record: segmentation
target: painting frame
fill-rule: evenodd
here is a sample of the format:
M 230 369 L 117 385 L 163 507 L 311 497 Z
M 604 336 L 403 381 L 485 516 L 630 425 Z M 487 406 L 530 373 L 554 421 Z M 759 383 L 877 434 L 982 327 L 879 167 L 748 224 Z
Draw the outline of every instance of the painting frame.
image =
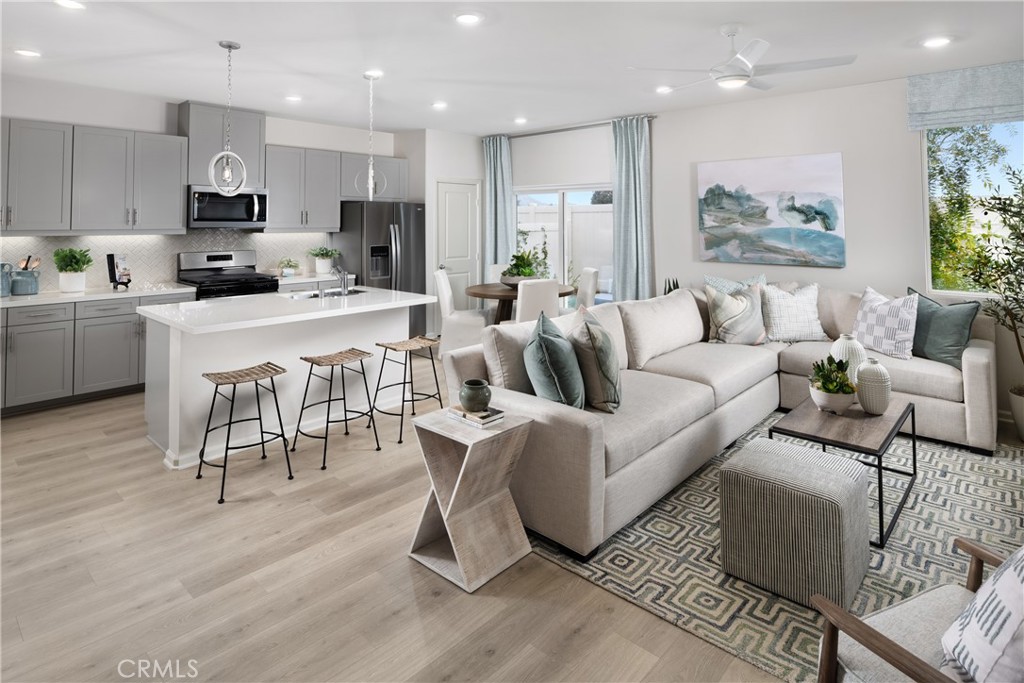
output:
M 702 162 L 696 164 L 699 260 L 751 264 L 842 268 L 846 267 L 846 240 L 842 156 L 840 152 Z

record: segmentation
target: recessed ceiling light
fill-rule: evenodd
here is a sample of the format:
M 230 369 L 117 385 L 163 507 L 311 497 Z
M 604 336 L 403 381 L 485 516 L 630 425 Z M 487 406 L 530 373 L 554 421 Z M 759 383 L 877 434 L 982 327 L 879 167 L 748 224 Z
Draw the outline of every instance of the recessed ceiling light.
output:
M 290 95 L 285 97 L 285 100 L 291 102 L 298 102 L 302 101 L 302 97 L 298 95 Z
M 475 26 L 482 22 L 484 16 L 479 13 L 475 12 L 462 12 L 455 15 L 455 21 L 462 26 Z
M 943 36 L 935 36 L 922 41 L 922 46 L 932 49 L 942 48 L 950 44 L 951 40 L 949 37 Z
M 75 0 L 54 0 L 55 4 L 56 4 L 67 9 L 77 10 L 81 10 L 85 9 L 85 5 Z
M 374 79 L 372 80 L 380 79 L 384 75 L 382 70 L 376 69 L 371 69 L 364 72 L 363 76 L 367 79 Z
M 523 117 L 518 117 L 514 119 L 514 123 L 518 125 L 523 125 L 527 123 L 527 119 Z
M 673 92 L 673 88 L 669 86 L 660 86 L 656 88 L 655 92 L 662 95 L 667 94 Z
M 433 109 L 440 111 L 445 110 L 448 106 L 447 102 L 441 101 L 436 101 L 431 104 Z
M 41 57 L 41 53 L 33 50 L 23 49 L 18 49 L 14 50 L 15 54 L 26 57 L 35 58 Z

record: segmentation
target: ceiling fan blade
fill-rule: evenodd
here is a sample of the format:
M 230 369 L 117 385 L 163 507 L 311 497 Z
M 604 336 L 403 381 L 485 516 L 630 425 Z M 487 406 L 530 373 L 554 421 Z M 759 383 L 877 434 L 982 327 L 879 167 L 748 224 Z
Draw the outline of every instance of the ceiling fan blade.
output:
M 748 87 L 760 90 L 768 90 L 774 87 L 773 85 L 763 80 L 754 78 L 745 83 L 745 87 Z
M 645 67 L 627 66 L 626 69 L 633 71 L 643 71 L 666 72 L 693 73 L 708 73 L 706 68 L 699 69 L 677 68 L 651 67 Z
M 836 57 L 783 63 L 767 64 L 761 65 L 756 68 L 757 75 L 768 75 L 784 73 L 788 73 L 834 67 L 847 65 L 853 63 L 857 58 L 856 54 Z
M 737 52 L 737 53 L 730 61 L 740 60 L 741 64 L 749 71 L 766 53 L 770 47 L 770 43 L 760 39 L 753 39 Z
M 687 88 L 701 84 L 713 80 L 710 78 L 704 78 L 699 80 L 684 84 L 676 86 L 671 86 L 671 92 Z

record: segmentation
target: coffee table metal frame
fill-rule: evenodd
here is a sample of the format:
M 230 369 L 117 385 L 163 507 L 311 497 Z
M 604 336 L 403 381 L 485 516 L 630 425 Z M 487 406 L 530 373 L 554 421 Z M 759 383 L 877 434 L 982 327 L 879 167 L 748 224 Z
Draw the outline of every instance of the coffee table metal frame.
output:
M 869 540 L 873 547 L 884 548 L 898 520 L 916 480 L 917 469 L 916 411 L 914 402 L 908 402 L 885 435 L 877 449 L 868 449 L 850 439 L 835 439 L 821 436 L 812 432 L 787 427 L 785 423 L 788 417 L 802 410 L 818 410 L 809 397 L 768 429 L 768 437 L 772 439 L 775 433 L 808 440 L 821 444 L 823 453 L 830 446 L 849 450 L 862 455 L 872 457 L 874 461 L 867 461 L 857 457 L 857 461 L 876 470 L 879 496 L 878 523 L 879 541 Z M 895 437 L 909 417 L 911 421 L 912 470 L 909 471 L 884 465 L 883 458 Z M 884 494 L 883 475 L 884 471 L 909 477 L 907 486 L 887 526 L 884 521 Z M 834 418 L 843 419 L 843 416 L 827 414 Z M 864 417 L 868 420 L 875 419 L 870 417 Z

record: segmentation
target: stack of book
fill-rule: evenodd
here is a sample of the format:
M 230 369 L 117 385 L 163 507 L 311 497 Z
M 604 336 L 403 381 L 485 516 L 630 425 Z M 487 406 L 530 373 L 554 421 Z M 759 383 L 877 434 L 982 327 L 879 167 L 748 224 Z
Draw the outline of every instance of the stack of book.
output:
M 487 410 L 474 412 L 463 409 L 461 405 L 455 404 L 448 408 L 447 415 L 451 418 L 458 421 L 478 428 L 482 428 L 490 426 L 502 420 L 504 416 L 504 411 L 494 408 L 488 408 Z

